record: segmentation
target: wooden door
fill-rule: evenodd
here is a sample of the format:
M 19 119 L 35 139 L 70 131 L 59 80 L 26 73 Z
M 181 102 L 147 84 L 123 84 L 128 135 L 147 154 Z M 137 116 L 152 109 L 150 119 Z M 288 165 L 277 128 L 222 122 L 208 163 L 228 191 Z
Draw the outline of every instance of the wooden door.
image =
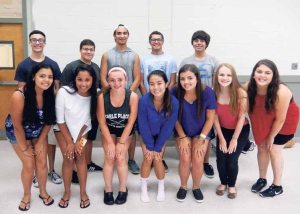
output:
M 17 87 L 17 85 L 14 81 L 15 71 L 18 64 L 23 60 L 24 56 L 24 51 L 23 30 L 22 24 L 6 24 L 0 23 L 0 42 L 9 42 L 13 44 L 13 49 L 14 67 L 10 68 L 0 68 L 0 125 L 0 131 L 4 131 L 4 122 L 9 110 L 10 98 L 12 94 Z

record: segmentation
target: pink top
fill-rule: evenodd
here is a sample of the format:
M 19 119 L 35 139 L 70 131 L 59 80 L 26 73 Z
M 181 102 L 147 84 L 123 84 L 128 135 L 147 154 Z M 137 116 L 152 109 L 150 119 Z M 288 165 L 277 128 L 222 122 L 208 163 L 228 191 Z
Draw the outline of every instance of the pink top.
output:
M 267 112 L 265 108 L 265 95 L 256 95 L 254 109 L 253 107 L 253 112 L 249 115 L 251 120 L 253 134 L 255 141 L 256 144 L 260 144 L 264 142 L 269 135 L 274 121 L 275 119 L 275 110 L 271 110 L 270 112 Z M 279 133 L 280 134 L 286 135 L 290 135 L 295 133 L 299 122 L 299 108 L 295 102 L 294 103 L 294 99 L 289 105 L 285 121 L 282 128 Z
M 219 121 L 221 127 L 228 129 L 235 129 L 238 121 L 238 114 L 234 115 L 231 111 L 230 106 L 229 104 L 223 104 L 217 103 L 217 107 L 216 111 Z M 245 124 L 249 123 L 248 122 L 246 119 Z

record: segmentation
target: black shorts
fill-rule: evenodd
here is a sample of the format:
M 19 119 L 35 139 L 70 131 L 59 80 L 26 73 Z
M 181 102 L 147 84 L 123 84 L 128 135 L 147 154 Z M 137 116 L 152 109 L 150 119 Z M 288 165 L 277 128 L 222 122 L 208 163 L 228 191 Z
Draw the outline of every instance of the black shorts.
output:
M 97 119 L 92 119 L 91 121 L 92 127 L 90 131 L 88 132 L 87 139 L 88 140 L 94 141 L 96 138 L 99 124 Z
M 289 141 L 290 140 L 294 138 L 294 134 L 288 135 L 277 134 L 274 139 L 274 144 L 279 145 L 283 145 Z

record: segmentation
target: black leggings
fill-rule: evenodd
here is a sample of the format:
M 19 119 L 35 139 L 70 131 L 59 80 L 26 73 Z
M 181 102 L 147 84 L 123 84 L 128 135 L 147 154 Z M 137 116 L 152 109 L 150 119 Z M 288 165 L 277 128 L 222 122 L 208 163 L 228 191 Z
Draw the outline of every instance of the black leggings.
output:
M 216 150 L 217 160 L 217 168 L 219 173 L 219 177 L 222 185 L 228 185 L 229 187 L 233 187 L 235 186 L 238 173 L 238 160 L 241 153 L 247 141 L 249 136 L 250 126 L 249 124 L 245 124 L 242 129 L 238 139 L 236 151 L 230 154 L 226 153 L 223 153 L 219 148 L 219 139 L 217 136 L 217 146 Z M 234 133 L 234 129 L 228 129 L 221 127 L 222 132 L 225 139 L 227 143 L 227 149 L 229 146 L 229 144 L 232 137 Z

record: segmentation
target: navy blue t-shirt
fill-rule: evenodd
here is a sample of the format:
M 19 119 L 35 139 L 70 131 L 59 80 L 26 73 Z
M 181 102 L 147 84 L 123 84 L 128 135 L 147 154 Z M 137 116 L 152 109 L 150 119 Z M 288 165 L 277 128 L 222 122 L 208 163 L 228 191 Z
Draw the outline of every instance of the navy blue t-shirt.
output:
M 37 62 L 33 60 L 29 57 L 22 61 L 18 66 L 16 70 L 15 78 L 14 79 L 19 82 L 27 82 L 27 81 L 30 76 L 30 75 L 32 68 L 40 63 L 43 63 L 52 67 L 54 74 L 54 80 L 59 80 L 61 76 L 61 71 L 57 63 L 48 57 L 46 56 L 43 62 Z

